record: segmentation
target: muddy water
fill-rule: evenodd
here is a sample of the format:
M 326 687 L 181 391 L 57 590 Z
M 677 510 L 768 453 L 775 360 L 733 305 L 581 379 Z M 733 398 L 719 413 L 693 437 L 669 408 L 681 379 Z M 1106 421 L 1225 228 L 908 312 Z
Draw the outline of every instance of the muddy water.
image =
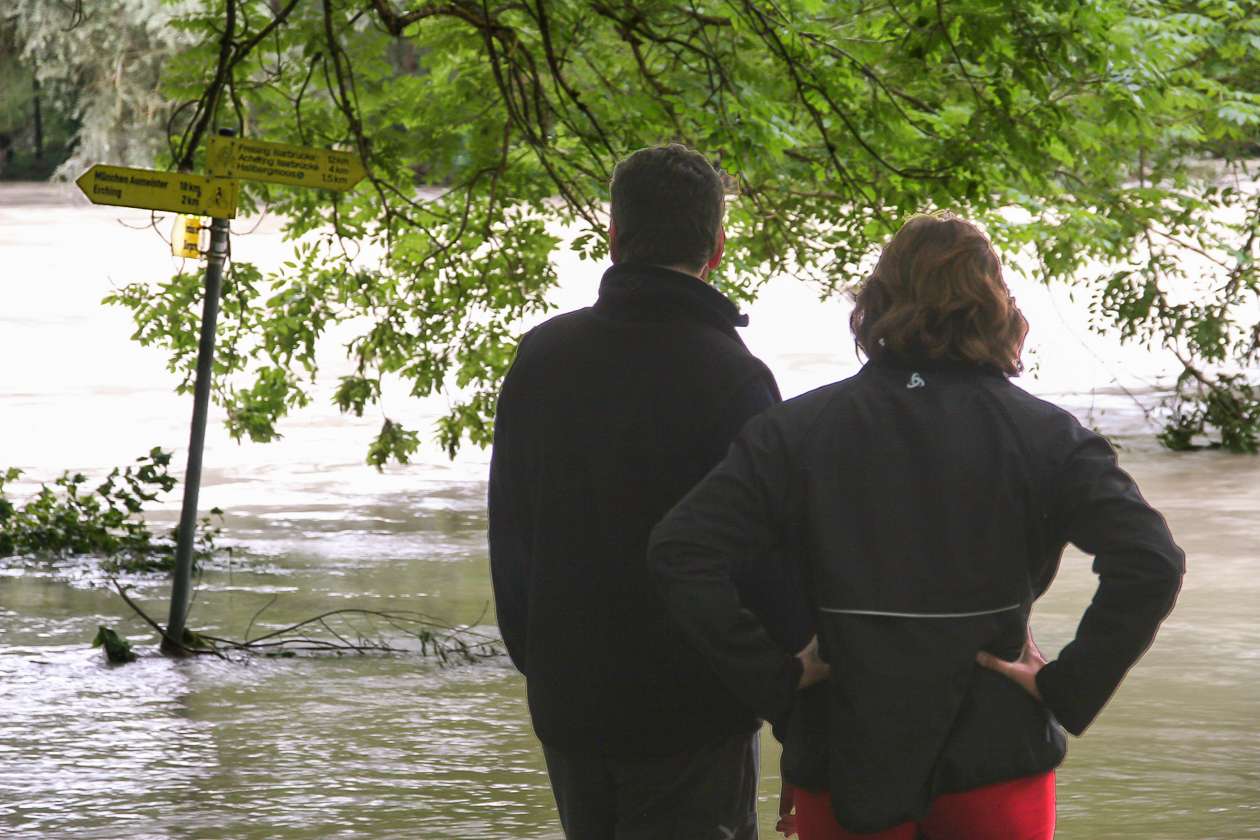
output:
M 109 666 L 88 645 L 99 624 L 108 624 L 148 651 L 153 636 L 86 563 L 16 564 L 0 569 L 0 836 L 24 838 L 558 838 L 539 749 L 528 725 L 521 680 L 503 659 L 449 668 L 412 654 L 175 663 L 150 654 L 128 666 Z M 1170 371 L 1166 360 L 1087 333 L 1083 304 L 1014 279 L 1015 292 L 1033 324 L 1028 388 L 1064 404 L 1123 444 L 1122 462 L 1167 517 L 1191 564 L 1181 602 L 1154 646 L 1086 737 L 1073 741 L 1059 784 L 1060 838 L 1247 838 L 1260 832 L 1260 459 L 1159 451 L 1140 407 L 1153 404 Z M 262 632 L 337 606 L 416 610 L 456 622 L 493 624 L 484 535 L 485 453 L 467 452 L 452 464 L 430 448 L 416 464 L 376 473 L 361 461 L 380 418 L 342 418 L 326 401 L 342 364 L 330 344 L 315 405 L 281 426 L 286 439 L 270 445 L 236 445 L 212 424 L 202 505 L 226 509 L 226 541 L 235 551 L 204 570 L 191 623 L 203 631 L 232 637 Z M 95 474 L 162 444 L 182 466 L 189 408 L 159 354 L 133 345 L 127 315 L 97 304 L 112 285 L 164 279 L 174 266 L 144 214 L 86 207 L 51 189 L 3 185 L 0 199 L 0 466 L 19 466 L 38 482 L 68 467 Z M 842 304 L 818 304 L 808 291 L 787 280 L 773 282 L 755 307 L 745 338 L 775 371 L 789 396 L 854 371 Z M 1043 650 L 1065 644 L 1095 585 L 1086 558 L 1073 553 L 1033 619 Z M 272 264 L 284 254 L 275 223 L 265 220 L 252 235 L 234 239 L 236 257 Z M 560 309 L 584 305 L 594 294 L 599 269 L 564 262 Z M 386 387 L 388 417 L 425 430 L 444 403 L 410 400 Z M 763 836 L 772 836 L 777 750 L 766 736 L 762 807 Z M 138 602 L 161 617 L 168 588 L 163 580 L 133 577 Z M 178 501 L 173 498 L 155 516 L 169 523 Z M 341 631 L 372 635 L 363 623 Z

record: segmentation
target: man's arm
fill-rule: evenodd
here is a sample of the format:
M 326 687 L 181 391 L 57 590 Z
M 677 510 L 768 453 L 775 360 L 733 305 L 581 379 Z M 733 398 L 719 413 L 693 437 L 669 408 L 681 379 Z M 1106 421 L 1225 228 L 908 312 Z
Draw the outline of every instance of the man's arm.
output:
M 1068 731 L 1079 736 L 1099 714 L 1126 674 L 1152 642 L 1160 624 L 1173 607 L 1184 571 L 1184 554 L 1174 543 L 1163 517 L 1146 503 L 1132 479 L 1118 466 L 1115 453 L 1103 438 L 1078 428 L 1076 447 L 1056 482 L 1053 516 L 1069 542 L 1095 557 L 1093 568 L 1099 579 L 1098 590 L 1080 623 L 1074 640 L 1062 649 L 1057 659 L 1040 668 L 1035 675 L 1036 686 L 1049 708 Z
M 517 412 L 519 398 L 514 387 L 516 368 L 515 362 L 505 378 L 497 403 L 488 495 L 488 537 L 491 575 L 498 623 L 505 646 L 514 665 L 521 673 L 527 674 L 527 631 L 531 562 L 528 547 L 532 542 L 526 529 L 530 518 L 520 516 L 520 472 L 525 456 Z M 526 333 L 518 348 L 518 360 L 528 338 Z
M 502 462 L 505 458 L 497 444 L 491 462 L 488 504 L 490 566 L 498 624 L 507 651 L 515 667 L 526 674 L 526 641 L 530 563 L 524 538 L 512 513 Z
M 718 414 L 715 422 L 707 437 L 709 463 L 716 465 L 725 457 L 731 444 L 749 420 L 782 401 L 777 385 L 772 375 L 766 370 L 750 377 L 737 389 Z
M 775 644 L 767 635 L 757 617 L 742 607 L 732 576 L 733 566 L 743 557 L 765 557 L 783 541 L 780 526 L 790 478 L 786 454 L 773 428 L 761 417 L 751 421 L 732 446 L 729 455 L 669 513 L 653 531 L 647 559 L 669 611 L 729 688 L 759 715 L 775 724 L 783 721 L 789 713 L 804 670 L 804 661 Z

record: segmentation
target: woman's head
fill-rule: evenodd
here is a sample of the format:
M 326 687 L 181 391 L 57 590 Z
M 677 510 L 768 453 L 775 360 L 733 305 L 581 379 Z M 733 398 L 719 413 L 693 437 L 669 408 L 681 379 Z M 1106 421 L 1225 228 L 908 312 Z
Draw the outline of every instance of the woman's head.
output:
M 1021 370 L 1020 354 L 1028 326 L 1003 281 L 1000 261 L 988 239 L 972 224 L 948 214 L 915 216 L 902 227 L 883 250 L 878 263 L 857 293 L 850 326 L 858 346 L 872 359 L 891 356 L 909 360 L 948 359 L 993 365 L 1012 376 Z

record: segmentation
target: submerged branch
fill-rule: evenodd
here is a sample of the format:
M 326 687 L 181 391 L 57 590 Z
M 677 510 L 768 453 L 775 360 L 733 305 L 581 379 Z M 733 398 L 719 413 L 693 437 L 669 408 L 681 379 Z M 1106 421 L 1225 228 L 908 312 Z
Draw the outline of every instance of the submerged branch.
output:
M 227 658 L 225 651 L 252 652 L 274 655 L 300 651 L 313 652 L 406 652 L 409 648 L 397 646 L 375 623 L 375 619 L 384 622 L 394 633 L 420 642 L 420 654 L 435 655 L 446 664 L 454 656 L 470 663 L 496 655 L 500 650 L 498 637 L 471 629 L 476 625 L 459 626 L 436 617 L 410 610 L 379 610 L 344 608 L 327 611 L 252 639 L 236 640 L 188 632 L 181 642 L 177 642 L 151 617 L 127 595 L 124 587 L 112 580 L 116 589 L 129 607 L 158 632 L 163 641 L 163 650 L 183 655 L 206 654 Z M 329 624 L 329 619 L 340 619 L 359 638 L 352 640 Z M 350 623 L 349 618 L 365 618 L 371 626 L 371 635 L 364 635 Z M 333 639 L 306 634 L 305 630 L 322 627 Z M 257 617 L 256 613 L 250 622 L 250 628 Z
M 220 658 L 226 658 L 222 652 L 212 647 L 207 648 L 186 644 L 173 638 L 151 617 L 144 612 L 126 593 L 125 588 L 112 578 L 111 582 L 122 598 L 141 618 L 158 632 L 162 639 L 162 648 L 164 652 L 186 655 L 205 654 L 214 655 Z M 185 640 L 195 640 L 206 637 L 199 637 L 186 631 Z

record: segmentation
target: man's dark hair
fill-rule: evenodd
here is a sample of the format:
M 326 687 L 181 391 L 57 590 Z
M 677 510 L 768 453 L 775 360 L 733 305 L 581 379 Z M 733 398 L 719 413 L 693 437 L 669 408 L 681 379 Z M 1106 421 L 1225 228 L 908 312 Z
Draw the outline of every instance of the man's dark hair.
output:
M 611 184 L 611 217 L 617 228 L 618 261 L 625 263 L 675 266 L 698 272 L 717 249 L 724 210 L 724 185 L 720 175 L 703 155 L 677 143 L 640 150 L 620 161 L 615 168 Z

